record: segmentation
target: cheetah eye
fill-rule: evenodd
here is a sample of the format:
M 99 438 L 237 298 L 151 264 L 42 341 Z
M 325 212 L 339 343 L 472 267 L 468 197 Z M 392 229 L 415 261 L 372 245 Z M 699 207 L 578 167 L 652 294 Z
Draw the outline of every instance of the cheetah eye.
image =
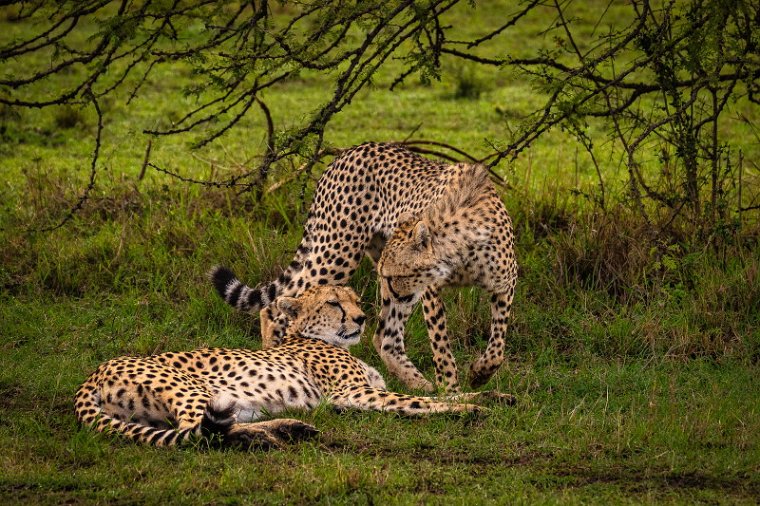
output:
M 339 307 L 340 305 L 339 301 L 335 300 L 328 300 L 327 303 L 328 304 L 334 307 Z

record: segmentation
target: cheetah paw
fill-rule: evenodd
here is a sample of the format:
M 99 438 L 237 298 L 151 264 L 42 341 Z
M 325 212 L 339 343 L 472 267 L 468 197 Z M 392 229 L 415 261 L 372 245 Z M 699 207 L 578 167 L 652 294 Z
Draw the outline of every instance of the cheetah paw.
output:
M 494 402 L 501 405 L 511 406 L 515 405 L 517 401 L 516 397 L 510 394 L 490 390 L 481 392 L 482 398 L 486 400 Z
M 482 360 L 478 360 L 470 367 L 469 380 L 470 386 L 475 389 L 485 385 L 490 379 L 498 367 L 494 367 L 484 364 Z
M 415 377 L 404 379 L 402 379 L 403 383 L 409 388 L 413 390 L 420 390 L 424 392 L 429 393 L 435 392 L 436 389 L 432 383 L 424 378 L 420 376 L 421 377 Z

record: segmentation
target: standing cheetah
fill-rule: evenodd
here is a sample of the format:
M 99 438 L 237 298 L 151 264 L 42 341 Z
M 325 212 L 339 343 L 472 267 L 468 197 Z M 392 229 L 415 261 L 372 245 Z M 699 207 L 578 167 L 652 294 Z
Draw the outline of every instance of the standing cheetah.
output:
M 465 165 L 449 165 L 421 157 L 397 145 L 368 143 L 347 150 L 332 162 L 318 182 L 305 227 L 303 237 L 292 262 L 276 280 L 253 288 L 231 281 L 232 274 L 223 268 L 216 271 L 212 277 L 217 290 L 228 303 L 240 310 L 254 312 L 261 310 L 263 347 L 271 346 L 275 341 L 272 321 L 277 317 L 270 304 L 279 296 L 294 296 L 315 285 L 343 285 L 348 281 L 365 253 L 376 263 L 386 244 L 402 222 L 415 219 L 459 183 Z M 435 388 L 418 370 L 406 356 L 403 337 L 404 327 L 411 308 L 395 297 L 384 297 L 381 318 L 373 342 L 387 367 L 408 386 L 431 392 Z M 447 359 L 435 361 L 437 380 L 451 393 L 459 391 L 455 365 L 446 344 L 443 350 L 435 344 L 446 336 L 442 302 L 436 290 L 425 295 L 424 311 L 429 334 L 437 357 L 446 355 Z M 493 200 L 492 210 L 502 229 L 499 236 L 502 242 L 490 251 L 495 268 L 506 268 L 504 293 L 511 291 L 516 278 L 511 222 L 502 204 Z M 500 332 L 491 337 L 489 349 L 495 350 L 504 333 Z M 511 303 L 511 298 L 501 297 L 496 304 Z M 459 229 L 463 230 L 468 227 L 461 222 Z M 502 313 L 510 312 L 507 306 Z
M 441 287 L 449 285 L 479 285 L 491 294 L 491 331 L 485 353 L 470 367 L 470 383 L 474 388 L 485 384 L 503 362 L 507 324 L 513 299 L 517 270 L 513 247 L 511 220 L 496 192 L 485 168 L 475 165 L 460 165 L 446 194 L 419 216 L 401 224 L 386 245 L 377 266 L 381 279 L 381 293 L 384 313 L 395 310 L 400 318 L 388 320 L 399 327 L 384 328 L 381 341 L 375 344 L 386 350 L 402 347 L 403 328 L 397 323 L 410 313 L 415 302 L 421 298 L 431 338 L 438 383 L 444 382 L 450 390 L 457 387 L 457 369 L 447 337 L 444 308 L 438 294 Z M 407 373 L 399 363 L 396 370 L 401 374 Z
M 145 357 L 120 357 L 104 363 L 80 386 L 75 398 L 75 412 L 79 421 L 100 431 L 117 433 L 135 441 L 158 446 L 172 446 L 204 434 L 218 434 L 225 445 L 249 447 L 280 446 L 283 442 L 311 437 L 319 432 L 312 426 L 294 419 L 257 420 L 266 413 L 275 414 L 288 408 L 311 409 L 323 402 L 342 408 L 388 411 L 409 415 L 449 412 L 474 412 L 480 407 L 465 402 L 476 398 L 478 394 L 467 394 L 448 401 L 398 394 L 385 390 L 385 383 L 377 371 L 349 353 L 346 348 L 359 342 L 365 320 L 354 292 L 350 288 L 329 286 L 308 288 L 299 298 L 281 297 L 275 303 L 279 311 L 291 319 L 280 345 L 266 350 L 253 351 L 245 349 L 200 349 L 188 352 L 171 352 Z

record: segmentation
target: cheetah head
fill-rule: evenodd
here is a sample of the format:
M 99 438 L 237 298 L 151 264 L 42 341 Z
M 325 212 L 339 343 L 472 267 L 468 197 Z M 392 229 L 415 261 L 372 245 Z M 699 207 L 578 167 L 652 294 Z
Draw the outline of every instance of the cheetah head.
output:
M 416 303 L 427 287 L 440 285 L 450 275 L 450 270 L 446 264 L 441 262 L 436 252 L 435 238 L 426 219 L 414 221 L 408 221 L 400 225 L 385 246 L 377 266 L 381 279 L 381 289 L 385 297 L 391 297 L 399 304 Z
M 322 340 L 339 347 L 347 348 L 359 342 L 363 331 L 366 318 L 359 304 L 359 298 L 353 290 L 347 287 L 335 286 L 317 286 L 307 290 L 301 295 L 295 298 L 282 296 L 275 300 L 276 309 L 286 316 L 290 321 L 287 331 L 288 334 L 298 333 L 303 336 Z

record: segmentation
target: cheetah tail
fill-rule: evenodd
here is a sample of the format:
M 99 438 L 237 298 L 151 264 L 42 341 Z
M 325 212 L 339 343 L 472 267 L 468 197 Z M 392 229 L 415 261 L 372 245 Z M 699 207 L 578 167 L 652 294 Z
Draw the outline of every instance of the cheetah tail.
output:
M 227 434 L 234 423 L 236 414 L 234 403 L 228 403 L 227 407 L 222 407 L 220 399 L 214 399 L 206 407 L 203 419 L 201 424 L 201 428 L 204 434 L 208 435 L 215 434 L 223 435 Z
M 125 422 L 117 419 L 103 412 L 101 405 L 100 395 L 95 386 L 84 384 L 78 391 L 75 398 L 75 414 L 80 424 L 89 426 L 100 432 L 106 433 L 117 434 L 133 441 L 154 446 L 170 447 L 188 441 L 192 436 L 201 434 L 201 426 L 184 429 L 162 429 L 133 422 Z
M 208 275 L 214 286 L 217 292 L 228 304 L 241 311 L 254 313 L 270 305 L 276 297 L 280 295 L 280 287 L 278 281 L 263 284 L 252 288 L 238 279 L 232 271 L 222 266 L 216 266 L 210 270 Z

